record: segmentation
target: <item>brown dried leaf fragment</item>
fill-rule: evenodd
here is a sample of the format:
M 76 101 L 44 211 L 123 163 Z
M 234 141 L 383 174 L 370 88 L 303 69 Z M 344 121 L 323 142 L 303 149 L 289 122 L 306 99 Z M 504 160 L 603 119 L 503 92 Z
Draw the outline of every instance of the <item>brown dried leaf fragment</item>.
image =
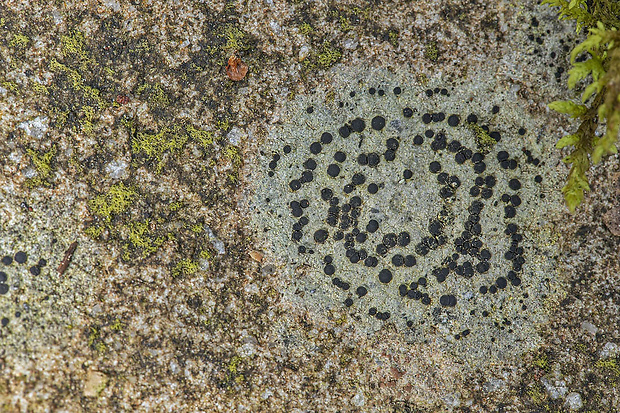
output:
M 263 258 L 263 254 L 261 252 L 254 250 L 249 253 L 249 254 L 252 259 L 257 262 L 261 262 Z
M 235 81 L 239 81 L 243 79 L 246 75 L 248 71 L 248 66 L 239 58 L 233 55 L 229 57 L 228 63 L 226 67 L 226 73 L 231 80 Z
M 74 241 L 69 247 L 66 251 L 63 259 L 57 269 L 57 271 L 61 276 L 65 272 L 78 245 L 78 241 Z

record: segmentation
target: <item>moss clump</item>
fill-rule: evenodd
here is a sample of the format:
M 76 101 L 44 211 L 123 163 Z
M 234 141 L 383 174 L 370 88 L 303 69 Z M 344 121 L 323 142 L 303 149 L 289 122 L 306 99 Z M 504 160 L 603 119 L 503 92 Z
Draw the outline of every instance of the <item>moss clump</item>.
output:
M 538 367 L 546 371 L 549 371 L 550 367 L 549 361 L 547 356 L 543 354 L 539 357 L 533 360 L 533 364 Z
M 91 200 L 89 204 L 92 212 L 103 220 L 105 224 L 109 224 L 114 216 L 126 212 L 138 194 L 135 190 L 126 186 L 122 182 L 112 186 L 107 193 L 98 196 Z
M 432 42 L 428 44 L 427 45 L 424 52 L 424 57 L 433 62 L 437 62 L 439 55 L 439 50 L 436 43 Z
M 245 41 L 247 36 L 246 36 L 245 32 L 234 26 L 227 26 L 224 31 L 224 37 L 226 42 L 223 47 L 224 51 L 231 52 L 247 50 L 249 46 Z
M 562 189 L 567 205 L 572 212 L 583 200 L 585 191 L 590 190 L 586 175 L 592 163 L 598 163 L 604 156 L 618 152 L 616 145 L 620 128 L 620 2 L 608 0 L 573 0 L 569 2 L 565 0 L 546 0 L 544 3 L 560 7 L 560 19 L 572 19 L 576 21 L 578 33 L 584 26 L 589 32 L 585 41 L 575 47 L 570 54 L 572 67 L 569 71 L 568 86 L 571 90 L 584 80 L 588 83 L 581 96 L 582 104 L 578 104 L 571 101 L 558 101 L 550 103 L 549 108 L 581 120 L 577 131 L 560 139 L 557 144 L 557 148 L 573 147 L 572 151 L 563 161 L 571 166 L 566 185 Z M 595 134 L 599 124 L 605 124 L 606 130 L 604 135 L 599 138 Z M 589 58 L 580 62 L 576 59 L 584 53 L 588 53 Z
M 123 323 L 118 318 L 110 325 L 110 329 L 113 331 L 117 331 L 118 332 L 122 331 L 123 327 Z
M 65 35 L 61 36 L 61 52 L 63 56 L 68 57 L 66 56 L 76 57 L 83 60 L 89 60 L 89 55 L 85 49 L 85 39 L 84 35 L 81 31 L 73 30 L 69 35 Z
M 546 394 L 543 388 L 539 385 L 534 385 L 533 387 L 527 390 L 527 393 L 531 400 L 534 405 L 540 406 L 544 404 L 546 400 Z
M 144 98 L 152 109 L 162 109 L 170 104 L 170 100 L 167 94 L 161 85 L 157 84 L 151 84 L 145 83 L 136 89 L 136 94 L 137 94 Z
M 474 134 L 476 142 L 481 153 L 487 154 L 492 150 L 493 146 L 497 143 L 480 125 L 473 123 L 467 123 L 467 128 L 469 128 Z
M 388 36 L 389 42 L 392 46 L 396 47 L 398 46 L 399 32 L 395 30 L 391 30 L 388 32 Z
M 0 82 L 0 86 L 11 91 L 12 92 L 17 92 L 19 88 L 17 84 L 14 82 L 3 80 L 1 81 Z
M 310 59 L 305 59 L 304 64 L 309 68 L 318 67 L 323 69 L 327 69 L 335 64 L 340 60 L 342 56 L 342 52 L 337 48 L 332 45 L 329 41 L 325 41 L 322 45 L 320 51 L 312 55 Z
M 132 150 L 134 154 L 143 154 L 147 159 L 156 163 L 155 168 L 156 173 L 160 173 L 164 167 L 165 161 L 164 157 L 165 153 L 174 153 L 178 151 L 184 146 L 188 139 L 188 135 L 177 126 L 171 130 L 168 128 L 162 128 L 159 132 L 154 134 L 143 132 L 138 132 L 132 140 Z
M 48 88 L 44 85 L 36 81 L 33 81 L 32 84 L 32 90 L 37 93 L 46 95 L 50 93 L 49 92 Z
M 135 249 L 141 250 L 142 252 L 141 256 L 144 258 L 153 253 L 162 245 L 165 240 L 162 236 L 152 237 L 150 229 L 150 223 L 147 218 L 144 222 L 129 222 L 126 227 L 129 231 L 128 239 L 129 245 Z
M 207 148 L 211 146 L 214 142 L 213 133 L 195 128 L 192 124 L 186 126 L 186 130 L 192 140 L 200 144 L 203 148 Z
M 620 379 L 620 367 L 615 357 L 610 359 L 598 360 L 594 366 L 603 371 L 608 377 L 609 382 L 615 387 L 616 387 Z
M 185 276 L 195 274 L 198 270 L 198 264 L 190 259 L 186 258 L 181 260 L 176 264 L 172 270 L 172 276 L 176 278 L 182 275 Z
M 307 35 L 311 34 L 314 30 L 312 26 L 308 23 L 304 23 L 300 25 L 299 29 L 301 34 L 306 35 Z
M 51 71 L 65 76 L 70 83 L 72 88 L 83 95 L 83 97 L 94 102 L 98 107 L 100 109 L 104 109 L 112 105 L 102 98 L 99 90 L 86 84 L 82 75 L 78 71 L 67 66 L 59 62 L 55 59 L 52 59 L 49 66 Z
M 15 34 L 9 43 L 9 46 L 15 48 L 23 49 L 27 47 L 30 41 L 30 39 L 26 36 L 22 34 Z
M 56 145 L 53 145 L 47 152 L 41 153 L 31 149 L 27 149 L 27 154 L 31 156 L 31 160 L 37 173 L 36 177 L 28 179 L 26 183 L 28 187 L 48 186 L 51 185 L 49 181 L 52 174 L 52 162 L 56 152 Z

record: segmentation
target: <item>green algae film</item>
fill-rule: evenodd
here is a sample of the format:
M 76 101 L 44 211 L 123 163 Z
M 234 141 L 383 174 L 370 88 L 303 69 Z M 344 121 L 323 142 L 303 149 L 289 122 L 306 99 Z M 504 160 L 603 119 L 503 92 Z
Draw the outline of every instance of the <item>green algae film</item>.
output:
M 261 151 L 261 161 L 253 207 L 255 223 L 277 261 L 285 262 L 284 275 L 291 277 L 291 294 L 319 313 L 339 306 L 349 312 L 362 331 L 374 332 L 386 323 L 394 323 L 408 342 L 434 342 L 473 366 L 512 357 L 536 345 L 536 329 L 545 319 L 545 303 L 554 294 L 556 245 L 550 219 L 561 207 L 561 201 L 548 189 L 556 180 L 541 144 L 526 135 L 536 124 L 520 113 L 518 107 L 501 102 L 509 92 L 495 93 L 474 100 L 480 86 L 444 83 L 420 86 L 377 71 L 351 80 L 344 79 L 333 100 L 320 92 L 291 103 L 289 119 L 275 129 Z

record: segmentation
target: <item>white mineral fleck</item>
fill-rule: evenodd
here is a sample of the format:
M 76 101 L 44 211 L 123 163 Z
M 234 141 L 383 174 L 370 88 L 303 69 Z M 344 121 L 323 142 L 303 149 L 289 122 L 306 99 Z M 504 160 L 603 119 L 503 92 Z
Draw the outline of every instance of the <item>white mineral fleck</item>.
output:
M 582 398 L 580 394 L 576 392 L 570 392 L 566 397 L 565 406 L 570 410 L 577 410 L 582 408 L 583 407 L 583 403 Z
M 18 125 L 18 128 L 23 129 L 25 133 L 29 136 L 39 139 L 41 139 L 47 130 L 48 126 L 49 119 L 47 117 L 43 117 L 39 116 L 32 120 L 23 122 Z
M 542 377 L 541 381 L 550 398 L 554 400 L 564 397 L 568 391 L 565 380 L 560 380 L 550 379 L 546 377 Z
M 235 127 L 233 127 L 229 132 L 227 135 L 228 140 L 231 145 L 238 146 L 241 142 L 242 136 L 243 138 L 243 133 L 239 128 Z
M 105 170 L 111 178 L 116 179 L 126 179 L 129 175 L 129 171 L 128 169 L 129 165 L 126 161 L 122 160 L 114 160 L 106 165 Z
M 585 321 L 581 323 L 581 328 L 594 335 L 598 332 L 598 328 L 593 324 L 589 322 Z
M 607 342 L 601 350 L 600 353 L 600 357 L 603 358 L 607 358 L 616 357 L 619 353 L 620 355 L 620 347 L 618 344 L 611 342 Z

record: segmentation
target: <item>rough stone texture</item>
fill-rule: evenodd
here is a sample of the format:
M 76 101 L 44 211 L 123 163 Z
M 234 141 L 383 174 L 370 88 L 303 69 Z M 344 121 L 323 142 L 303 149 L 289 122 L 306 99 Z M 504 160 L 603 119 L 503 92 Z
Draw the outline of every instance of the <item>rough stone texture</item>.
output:
M 599 354 L 607 343 L 619 343 L 618 240 L 605 225 L 601 217 L 618 204 L 613 174 L 619 171 L 617 156 L 592 169 L 592 191 L 575 216 L 562 215 L 554 227 L 560 253 L 555 266 L 562 299 L 548 302 L 549 322 L 537 325 L 540 346 L 512 360 L 469 371 L 429 343 L 404 343 L 402 328 L 389 322 L 364 335 L 342 306 L 319 318 L 312 303 L 289 299 L 293 278 L 281 268 L 251 223 L 248 208 L 260 163 L 260 151 L 294 102 L 309 99 L 344 73 L 374 67 L 418 82 L 470 83 L 471 94 L 481 74 L 500 91 L 508 91 L 506 107 L 521 107 L 524 121 L 546 126 L 530 137 L 537 144 L 553 142 L 575 126 L 546 110 L 546 102 L 572 96 L 566 92 L 567 54 L 577 39 L 571 26 L 558 22 L 554 11 L 533 2 L 339 2 L 323 3 L 271 1 L 251 2 L 15 2 L 0 3 L 0 257 L 14 257 L 0 262 L 0 306 L 0 404 L 5 411 L 532 411 L 555 411 L 565 408 L 566 399 L 550 399 L 541 381 L 544 377 L 561 377 L 569 391 L 581 394 L 584 411 L 618 411 L 620 407 L 618 356 L 603 358 Z M 233 53 L 249 65 L 248 75 L 239 82 L 229 81 L 224 68 Z M 64 274 L 56 271 L 71 243 L 79 243 Z M 493 93 L 481 86 L 476 102 L 494 101 Z M 584 321 L 598 328 L 594 334 L 580 328 Z M 567 168 L 559 163 L 546 166 L 559 174 Z M 545 187 L 549 200 L 560 188 Z M 560 157 L 547 145 L 548 159 Z

